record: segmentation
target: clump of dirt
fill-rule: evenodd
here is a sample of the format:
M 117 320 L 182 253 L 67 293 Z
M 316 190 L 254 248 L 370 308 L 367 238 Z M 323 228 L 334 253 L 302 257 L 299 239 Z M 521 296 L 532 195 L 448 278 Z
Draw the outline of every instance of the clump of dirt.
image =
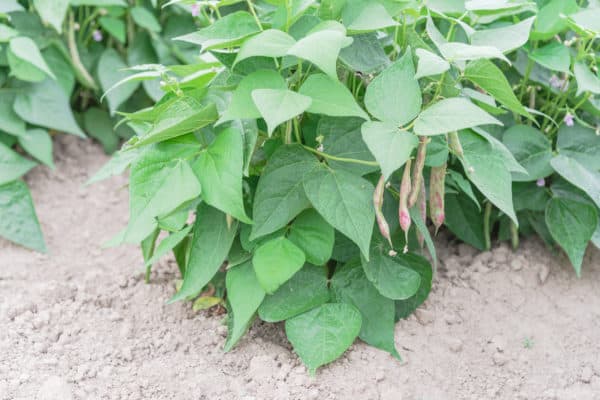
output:
M 173 294 L 177 268 L 172 260 L 166 259 L 154 267 L 151 284 L 144 284 L 140 251 L 134 247 L 103 249 L 100 245 L 126 225 L 128 209 L 126 178 L 119 177 L 87 187 L 83 184 L 107 159 L 98 146 L 69 136 L 57 138 L 57 170 L 39 168 L 28 177 L 50 251 L 48 255 L 37 254 L 0 240 L 0 399 L 64 400 L 81 399 L 219 399 L 223 400 L 304 399 L 368 399 L 379 400 L 446 399 L 600 399 L 600 251 L 588 250 L 582 279 L 576 278 L 564 255 L 553 253 L 536 240 L 526 241 L 516 254 L 503 244 L 481 255 L 465 244 L 458 245 L 438 237 L 439 256 L 442 261 L 431 296 L 423 308 L 396 326 L 396 342 L 404 362 L 358 342 L 341 359 L 319 370 L 316 377 L 310 377 L 290 348 L 281 326 L 256 322 L 246 337 L 231 353 L 222 353 L 226 330 L 221 318 L 191 311 L 190 304 L 165 305 L 165 301 Z

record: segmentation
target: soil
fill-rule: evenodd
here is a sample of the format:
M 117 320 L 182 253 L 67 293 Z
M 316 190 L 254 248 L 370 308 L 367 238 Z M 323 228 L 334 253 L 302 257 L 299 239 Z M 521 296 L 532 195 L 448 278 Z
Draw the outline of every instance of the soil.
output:
M 577 279 L 564 255 L 552 252 L 536 240 L 525 241 L 516 254 L 502 244 L 481 255 L 468 246 L 438 238 L 439 255 L 442 260 L 430 299 L 416 314 L 396 325 L 396 342 L 403 359 L 400 363 L 387 354 L 357 341 L 341 359 L 319 370 L 315 377 L 309 376 L 286 340 L 281 326 L 256 322 L 246 337 L 231 353 L 222 353 L 226 332 L 222 317 L 192 311 L 189 304 L 164 304 L 173 293 L 178 268 L 169 258 L 155 265 L 150 285 L 144 283 L 140 252 L 135 246 L 105 249 L 100 245 L 127 224 L 128 202 L 125 176 L 84 187 L 84 182 L 107 161 L 99 146 L 71 137 L 56 138 L 56 170 L 37 168 L 28 178 L 50 252 L 44 256 L 0 240 L 0 399 L 33 399 L 60 400 L 83 399 L 244 399 L 378 399 L 382 400 L 453 399 L 600 399 L 600 251 L 588 250 L 581 279 Z

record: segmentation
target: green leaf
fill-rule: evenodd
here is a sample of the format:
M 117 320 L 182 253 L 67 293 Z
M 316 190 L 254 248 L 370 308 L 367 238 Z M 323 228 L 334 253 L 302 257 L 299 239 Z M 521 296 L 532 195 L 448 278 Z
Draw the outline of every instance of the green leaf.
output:
M 323 150 L 328 154 L 339 157 L 373 162 L 375 160 L 362 138 L 361 129 L 364 120 L 362 118 L 350 117 L 344 118 L 324 117 L 319 120 L 317 127 L 317 132 L 324 136 L 323 145 Z M 333 160 L 329 160 L 328 165 L 332 168 L 338 170 L 344 170 L 362 176 L 380 169 L 376 166 L 372 166 Z
M 245 223 L 251 223 L 250 219 L 246 214 L 244 207 L 242 190 L 243 168 L 243 140 L 240 132 L 233 128 L 228 128 L 218 134 L 216 138 L 206 150 L 202 152 L 197 161 L 193 164 L 193 168 L 202 188 L 202 197 L 205 202 Z
M 58 33 L 62 33 L 62 25 L 69 6 L 69 0 L 34 0 L 33 4 L 41 18 L 44 22 L 51 25 Z
M 579 8 L 575 0 L 552 0 L 545 5 L 540 9 L 536 19 L 533 32 L 531 34 L 531 38 L 534 40 L 546 40 L 551 38 L 567 28 L 567 23 L 562 17 L 562 15 L 569 15 L 577 12 Z
M 211 103 L 202 102 L 190 96 L 184 96 L 178 98 L 158 115 L 151 128 L 148 132 L 139 138 L 134 144 L 137 147 L 166 140 L 196 131 L 203 127 L 208 125 L 216 120 L 218 116 L 215 104 Z
M 430 263 L 424 258 L 414 254 L 408 253 L 403 256 L 404 261 L 406 266 L 418 273 L 421 279 L 418 291 L 408 299 L 395 301 L 395 318 L 397 319 L 406 318 L 416 310 L 427 298 L 431 290 L 433 273 Z
M 11 93 L 3 91 L 0 91 L 0 122 L 1 130 L 15 136 L 20 136 L 25 134 L 25 122 L 17 115 L 13 109 L 13 105 L 15 100 L 15 95 Z
M 28 187 L 23 181 L 18 180 L 0 186 L 0 216 L 0 236 L 1 236 L 15 243 L 42 253 L 46 253 L 46 247 Z M 4 172 L 4 166 L 0 160 L 0 171 Z M 2 151 L 2 145 L 0 145 L 0 155 Z
M 118 108 L 136 91 L 139 86 L 139 82 L 133 81 L 127 82 L 113 89 L 116 84 L 132 75 L 133 71 L 123 71 L 127 66 L 115 49 L 108 48 L 103 52 L 98 61 L 98 65 L 97 69 L 98 77 L 101 87 L 105 94 L 108 103 L 110 114 L 113 115 Z
M 47 131 L 40 129 L 32 129 L 26 131 L 25 134 L 18 137 L 19 145 L 32 156 L 44 164 L 54 169 L 52 154 L 52 141 Z
M 473 191 L 472 187 L 469 181 L 460 173 L 449 168 L 446 178 L 446 185 L 454 188 L 460 193 L 464 194 L 470 198 L 474 203 L 479 210 L 481 209 L 479 202 Z
M 557 173 L 572 184 L 585 192 L 594 202 L 600 209 L 600 172 L 587 169 L 577 161 L 566 156 L 562 155 L 558 155 L 550 161 L 551 165 Z
M 362 138 L 377 161 L 380 165 L 383 174 L 386 180 L 409 159 L 413 150 L 418 146 L 418 140 L 416 136 L 408 132 L 401 132 L 393 125 L 387 123 L 366 121 L 362 126 Z
M 600 157 L 597 156 L 600 154 L 600 138 L 593 129 L 587 128 L 577 123 L 572 127 L 562 125 L 558 132 L 557 142 L 556 146 L 559 153 L 575 160 L 592 170 L 600 170 Z
M 333 251 L 334 241 L 334 229 L 313 209 L 309 209 L 300 214 L 291 225 L 289 230 L 288 239 L 299 247 L 305 253 L 307 262 L 318 266 L 325 265 L 331 257 Z
M 10 39 L 7 56 L 11 69 L 11 73 L 16 75 L 18 79 L 29 81 L 38 82 L 44 79 L 44 74 L 56 80 L 56 77 L 47 64 L 42 55 L 37 45 L 31 38 L 23 36 L 19 36 Z M 33 71 L 42 71 L 32 78 L 27 74 L 19 71 L 25 66 L 27 72 L 36 73 Z M 35 68 L 32 72 L 31 66 Z
M 250 13 L 243 11 L 238 11 L 227 15 L 222 18 L 217 20 L 212 24 L 202 29 L 197 32 L 174 38 L 174 40 L 177 40 L 202 46 L 202 51 L 206 51 L 212 49 L 232 47 L 241 43 L 243 39 L 249 36 L 260 32 L 260 28 Z
M 566 252 L 578 276 L 581 276 L 581 267 L 585 251 L 588 243 L 594 234 L 598 220 L 597 212 L 594 206 L 568 199 L 554 197 L 548 203 L 546 209 L 545 218 L 547 226 L 553 238 Z
M 0 144 L 0 186 L 19 178 L 37 165 L 36 163 L 20 156 L 20 155 L 1 143 Z
M 339 55 L 339 60 L 351 70 L 355 72 L 360 72 L 366 74 L 374 74 L 379 72 L 386 68 L 391 63 L 377 37 L 376 33 L 366 34 L 354 35 L 352 44 L 342 49 Z
M 234 65 L 247 58 L 260 56 L 269 57 L 282 57 L 286 55 L 289 50 L 296 42 L 293 37 L 282 31 L 274 29 L 268 29 L 244 41 L 239 51 L 235 60 Z
M 464 170 L 467 172 L 467 176 L 484 195 L 488 200 L 502 211 L 518 225 L 518 221 L 515 214 L 512 199 L 512 194 L 511 175 L 505 166 L 503 158 L 499 155 L 491 150 L 491 145 L 484 139 L 474 133 L 467 131 L 462 131 L 459 136 L 464 150 L 464 156 L 461 160 Z
M 167 303 L 196 297 L 210 281 L 225 261 L 230 250 L 237 232 L 237 221 L 230 227 L 228 227 L 225 214 L 205 203 L 201 203 L 197 209 L 189 258 L 185 271 L 182 287 Z
M 311 98 L 286 89 L 285 90 L 277 89 L 255 89 L 251 95 L 254 102 L 261 115 L 267 124 L 269 137 L 271 136 L 275 128 L 282 123 L 287 121 L 307 110 L 310 106 L 312 102 Z
M 513 25 L 504 26 L 496 28 L 481 30 L 477 31 L 470 36 L 471 44 L 477 46 L 491 46 L 496 48 L 503 53 L 511 52 L 521 47 L 527 43 L 533 23 L 536 19 L 535 17 L 531 17 Z
M 442 74 L 450 69 L 450 65 L 447 61 L 435 54 L 424 49 L 418 48 L 415 52 L 419 60 L 416 74 L 414 79 L 419 79 L 423 77 Z
M 475 84 L 482 88 L 510 110 L 528 118 L 533 119 L 533 118 L 517 98 L 511 86 L 501 70 L 492 62 L 486 59 L 479 59 L 468 64 L 464 72 L 464 76 Z
M 595 94 L 600 94 L 600 78 L 590 70 L 586 64 L 580 61 L 574 64 L 574 71 L 575 77 L 577 81 L 577 91 L 576 96 L 578 96 L 584 92 L 589 92 Z
M 138 149 L 130 149 L 128 150 L 114 153 L 111 159 L 86 182 L 87 185 L 104 180 L 112 176 L 122 174 L 129 166 L 140 154 Z
M 316 158 L 305 150 L 299 145 L 286 145 L 278 148 L 269 159 L 257 186 L 253 209 L 253 216 L 254 222 L 250 239 L 255 239 L 273 232 L 283 227 L 303 210 L 309 207 L 310 203 L 305 194 L 303 184 L 306 174 L 318 166 Z
M 70 4 L 74 6 L 108 6 L 127 7 L 127 4 L 126 0 L 70 0 Z
M 372 201 L 372 196 L 374 188 L 371 183 L 348 172 L 341 170 L 333 170 L 324 166 L 320 166 L 304 177 L 304 187 L 306 195 L 314 207 L 328 223 L 345 235 L 357 244 L 365 258 L 369 257 L 369 246 L 373 229 L 375 214 Z
M 372 31 L 382 29 L 399 25 L 389 14 L 383 5 L 379 2 L 366 0 L 355 0 L 347 3 L 342 12 L 342 19 L 348 30 L 355 33 Z
M 451 42 L 449 43 L 443 43 L 438 47 L 445 59 L 451 62 L 474 60 L 483 58 L 486 59 L 492 59 L 496 58 L 504 61 L 510 64 L 510 62 L 498 48 L 490 46 L 478 46 L 457 42 Z
M 553 156 L 552 151 L 552 144 L 540 131 L 532 127 L 525 125 L 515 125 L 509 129 L 503 134 L 502 141 L 515 157 L 518 162 L 526 169 L 527 174 L 517 172 L 513 172 L 512 176 L 513 180 L 521 182 L 534 181 L 551 175 L 553 170 L 549 163 Z
M 362 320 L 360 313 L 356 308 L 350 305 L 341 303 L 342 304 L 324 304 L 315 309 L 287 320 L 285 324 L 285 330 L 288 338 L 299 357 L 308 368 L 310 373 L 314 374 L 317 368 L 338 358 L 350 347 L 360 332 Z
M 317 267 L 307 264 L 295 274 L 285 283 L 271 295 L 266 296 L 258 310 L 258 314 L 263 321 L 270 322 L 277 322 L 287 320 L 321 305 L 329 301 L 330 295 L 327 283 L 327 269 Z
M 257 277 L 260 284 L 265 291 L 270 294 L 274 293 L 279 287 L 290 279 L 295 273 L 301 269 L 305 262 L 305 256 L 302 250 L 291 241 L 283 237 L 278 237 L 263 244 L 255 250 L 252 262 Z
M 228 302 L 230 305 L 230 313 L 234 315 L 228 316 L 232 321 L 224 348 L 225 352 L 231 350 L 247 330 L 258 308 L 265 296 L 265 292 L 260 285 L 250 262 L 248 262 L 228 270 L 226 277 L 226 283 Z
M 595 34 L 600 31 L 600 9 L 598 6 L 594 7 L 589 6 L 585 9 L 580 11 L 569 16 L 569 19 L 579 28 Z
M 404 254 L 394 256 L 390 256 L 384 252 L 388 250 L 378 246 L 372 246 L 370 254 L 370 260 L 363 260 L 362 266 L 366 276 L 383 296 L 395 300 L 404 300 L 414 296 L 420 285 L 420 275 L 413 270 L 407 267 L 407 263 Z
M 359 262 L 351 262 L 336 270 L 330 283 L 336 302 L 350 304 L 360 311 L 362 322 L 359 337 L 368 344 L 388 352 L 398 359 L 401 359 L 395 347 L 394 336 L 394 316 L 395 310 L 394 301 L 381 295 L 367 278 Z
M 529 53 L 529 58 L 544 67 L 551 70 L 561 72 L 570 73 L 570 68 L 571 62 L 569 48 L 558 42 L 552 42 L 544 46 L 536 49 Z
M 155 249 L 151 257 L 145 261 L 145 266 L 146 268 L 157 262 L 161 258 L 176 247 L 181 241 L 185 239 L 194 226 L 190 225 L 179 231 L 171 234 L 161 241 Z
M 514 172 L 518 172 L 523 174 L 527 174 L 527 170 L 521 166 L 511 152 L 502 142 L 492 135 L 480 127 L 476 127 L 471 130 L 476 133 L 480 136 L 487 140 L 492 147 L 494 151 L 503 158 L 505 166 L 509 171 Z
M 487 113 L 464 98 L 449 98 L 440 101 L 432 105 L 423 111 L 417 119 L 414 127 L 414 131 L 417 135 L 426 136 L 437 135 L 486 124 L 502 125 L 502 123 Z
M 403 56 L 384 70 L 371 82 L 367 88 L 365 96 L 365 105 L 368 111 L 375 117 L 382 121 L 392 123 L 398 126 L 402 126 L 416 117 L 421 109 L 422 101 L 421 91 L 417 80 L 415 74 L 411 51 L 407 50 Z
M 353 116 L 369 120 L 368 116 L 357 103 L 352 94 L 347 87 L 337 80 L 330 77 L 324 74 L 314 74 L 309 76 L 300 89 L 299 93 L 311 98 L 312 102 L 306 111 L 313 113 L 340 117 L 349 116 Z
M 87 109 L 83 116 L 83 121 L 85 129 L 89 136 L 99 141 L 107 154 L 112 154 L 118 149 L 120 140 L 113 128 L 113 122 L 107 111 L 96 107 Z
M 311 62 L 332 78 L 337 79 L 336 65 L 337 59 L 341 49 L 351 43 L 352 39 L 346 37 L 346 35 L 338 30 L 326 29 L 314 32 L 301 39 L 289 49 L 288 54 L 304 59 Z
M 175 144 L 166 142 L 156 145 L 148 150 L 138 159 L 134 162 L 131 168 L 130 185 L 130 219 L 124 239 L 125 242 L 138 243 L 149 234 L 157 225 L 156 218 L 167 214 L 185 202 L 200 196 L 200 185 L 191 167 L 186 159 L 186 155 L 193 154 L 194 147 L 185 148 L 187 154 L 179 150 L 188 143 Z
M 219 121 L 219 123 L 231 120 L 240 119 L 252 119 L 261 118 L 261 114 L 255 105 L 252 96 L 252 92 L 257 89 L 275 89 L 286 90 L 287 86 L 282 76 L 277 71 L 271 70 L 258 70 L 243 78 L 236 89 L 233 93 L 229 106 Z
M 482 251 L 486 249 L 483 224 L 483 214 L 466 195 L 458 194 L 459 195 L 449 194 L 445 194 L 445 225 L 461 240 Z
M 533 182 L 513 182 L 513 196 L 515 211 L 531 210 L 532 211 L 543 212 L 550 197 L 547 188 L 537 186 L 537 184 Z
M 154 14 L 144 7 L 140 6 L 137 6 L 130 9 L 130 14 L 134 21 L 137 25 L 148 30 L 152 32 L 161 32 L 161 26 Z
M 18 31 L 4 24 L 0 24 L 0 43 L 2 43 L 9 42 L 11 38 L 15 37 L 19 35 Z
M 123 44 L 126 42 L 126 26 L 125 22 L 121 19 L 108 16 L 101 16 L 98 20 L 100 26 L 113 37 Z

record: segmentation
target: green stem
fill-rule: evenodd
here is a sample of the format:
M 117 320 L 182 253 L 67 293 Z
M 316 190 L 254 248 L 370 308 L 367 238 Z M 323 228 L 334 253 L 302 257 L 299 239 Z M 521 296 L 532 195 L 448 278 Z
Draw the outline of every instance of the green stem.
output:
M 302 143 L 302 139 L 300 134 L 300 130 L 298 118 L 294 118 L 293 121 L 294 132 L 297 142 L 301 144 Z
M 74 17 L 73 12 L 69 12 L 68 42 L 69 51 L 71 58 L 71 62 L 75 70 L 77 78 L 83 86 L 93 90 L 99 89 L 94 80 L 89 73 L 81 61 L 79 54 L 75 37 L 74 22 Z
M 373 166 L 380 166 L 377 162 L 372 161 L 368 161 L 355 159 L 339 157 L 324 153 L 314 149 L 308 146 L 302 145 L 305 149 L 315 154 L 324 158 L 336 161 L 343 162 L 353 163 L 362 165 Z
M 246 0 L 246 2 L 250 11 L 261 31 L 264 30 L 259 18 L 258 19 L 258 15 L 257 15 L 251 0 Z
M 490 221 L 492 208 L 492 204 L 488 201 L 485 206 L 483 225 L 484 230 L 484 234 L 485 246 L 486 250 L 490 250 L 491 248 L 491 242 Z
M 512 243 L 513 250 L 517 250 L 519 245 L 519 237 L 518 228 L 516 224 L 511 220 L 510 223 L 511 245 Z

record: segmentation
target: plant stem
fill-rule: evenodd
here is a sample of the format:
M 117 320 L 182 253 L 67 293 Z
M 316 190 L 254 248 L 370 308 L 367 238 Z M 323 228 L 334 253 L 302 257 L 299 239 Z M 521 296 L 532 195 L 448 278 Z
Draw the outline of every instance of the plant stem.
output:
M 93 90 L 99 89 L 94 80 L 89 73 L 81 61 L 79 54 L 75 37 L 74 22 L 74 17 L 73 12 L 69 12 L 68 42 L 69 52 L 71 57 L 71 61 L 76 72 L 78 79 L 82 85 Z
M 511 245 L 512 243 L 513 250 L 517 250 L 519 245 L 519 236 L 518 229 L 515 223 L 511 220 L 510 223 Z
M 358 164 L 370 166 L 379 166 L 378 162 L 362 160 L 347 158 L 339 157 L 324 153 L 305 145 L 302 145 L 305 149 L 315 154 L 324 158 L 336 161 L 343 162 L 353 163 Z
M 491 248 L 491 241 L 490 222 L 492 207 L 492 206 L 491 202 L 487 202 L 485 206 L 483 225 L 484 230 L 484 234 L 485 246 L 486 250 L 490 250 Z
M 264 30 L 259 18 L 258 19 L 258 15 L 257 15 L 251 0 L 246 0 L 246 2 L 250 11 L 254 18 L 261 31 Z

